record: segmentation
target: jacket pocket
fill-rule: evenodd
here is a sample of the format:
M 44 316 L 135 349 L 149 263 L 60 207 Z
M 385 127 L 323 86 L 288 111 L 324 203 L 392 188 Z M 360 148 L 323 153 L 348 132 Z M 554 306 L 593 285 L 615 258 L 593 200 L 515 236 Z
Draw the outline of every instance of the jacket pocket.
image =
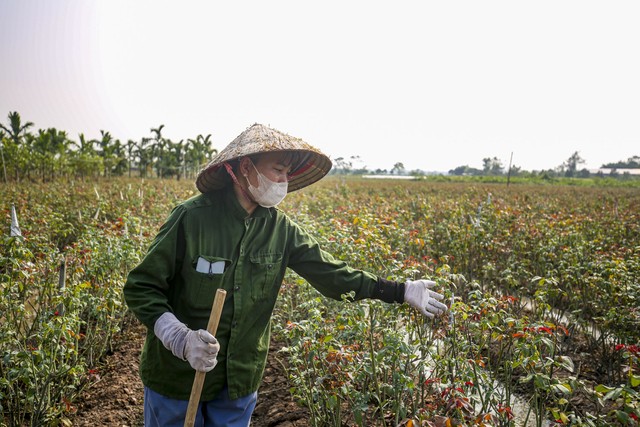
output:
M 223 287 L 223 282 L 227 267 L 230 265 L 230 260 L 214 256 L 200 255 L 193 260 L 191 264 L 185 285 L 184 298 L 188 306 L 197 309 L 210 309 L 212 305 L 216 290 Z
M 250 256 L 251 272 L 251 293 L 253 301 L 258 301 L 272 297 L 277 294 L 280 285 L 275 283 L 281 269 L 282 257 L 282 253 L 258 253 Z

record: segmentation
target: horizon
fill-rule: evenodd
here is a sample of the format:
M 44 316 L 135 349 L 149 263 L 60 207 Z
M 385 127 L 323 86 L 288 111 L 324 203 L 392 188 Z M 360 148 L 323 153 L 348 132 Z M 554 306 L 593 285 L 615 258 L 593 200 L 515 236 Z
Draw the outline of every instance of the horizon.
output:
M 483 159 L 480 159 L 478 166 L 467 164 L 460 164 L 448 170 L 428 170 L 420 168 L 412 168 L 414 169 L 405 168 L 405 172 L 418 171 L 427 174 L 447 174 L 457 167 L 467 166 L 472 169 L 482 169 Z M 578 170 L 587 170 L 591 173 L 596 173 L 603 170 L 631 170 L 623 168 L 612 168 L 605 166 L 608 164 L 627 161 L 633 157 L 639 157 L 636 155 L 632 155 L 627 158 L 609 162 L 603 162 L 598 166 L 589 168 L 587 167 L 579 167 Z M 402 162 L 396 162 L 389 167 L 383 168 L 382 167 L 372 168 L 362 164 L 359 167 L 354 164 L 353 170 L 366 170 L 373 173 L 380 171 L 386 171 L 388 174 L 393 169 L 396 163 L 404 163 Z M 55 128 L 56 130 L 65 132 L 70 141 L 77 142 L 69 132 L 63 129 L 52 126 L 45 128 L 38 127 L 34 122 L 33 126 L 28 129 L 28 133 L 34 133 L 31 131 L 36 131 L 45 130 L 49 128 Z M 543 169 L 524 169 L 512 163 L 512 167 L 518 167 L 523 172 L 543 172 L 560 168 L 562 164 L 541 168 Z M 332 170 L 337 168 L 336 159 L 356 160 L 361 157 L 356 153 L 353 157 L 345 158 L 341 156 L 336 158 L 329 157 L 333 164 Z M 118 138 L 113 138 L 124 144 L 128 140 L 140 141 L 144 136 L 137 138 L 127 138 L 127 140 L 122 140 Z M 99 138 L 88 138 L 86 133 L 78 132 L 78 139 L 82 134 L 88 141 L 92 140 L 97 142 Z M 509 164 L 502 162 L 504 173 L 508 172 Z M 31 121 L 25 118 L 20 115 L 22 125 Z M 219 151 L 225 147 L 226 144 L 218 147 L 214 145 L 213 148 Z M 172 139 L 173 142 L 183 141 L 190 138 L 186 137 L 177 141 Z M 4 122 L 0 121 L 3 125 L 7 126 L 8 118 Z M 111 133 L 108 129 L 100 129 L 103 131 Z M 190 139 L 193 139 L 199 135 L 193 135 Z

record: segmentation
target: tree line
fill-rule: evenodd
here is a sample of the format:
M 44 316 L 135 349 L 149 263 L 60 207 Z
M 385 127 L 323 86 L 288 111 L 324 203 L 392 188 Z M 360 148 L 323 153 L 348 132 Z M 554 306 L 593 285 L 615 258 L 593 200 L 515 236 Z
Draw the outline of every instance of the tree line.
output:
M 193 178 L 217 151 L 212 145 L 211 135 L 198 135 L 193 139 L 174 141 L 162 135 L 163 125 L 150 129 L 150 136 L 124 142 L 114 138 L 108 131 L 100 130 L 100 139 L 87 139 L 80 133 L 77 141 L 72 140 L 66 132 L 54 128 L 40 129 L 33 133 L 33 122 L 23 122 L 18 112 L 9 112 L 7 124 L 0 123 L 0 154 L 2 165 L 1 175 L 4 182 L 30 180 L 50 181 L 60 177 L 74 177 L 78 178 L 124 176 L 175 178 Z M 565 162 L 554 169 L 529 172 L 511 164 L 507 169 L 497 157 L 484 157 L 482 169 L 463 165 L 448 171 L 448 175 L 495 176 L 503 175 L 514 176 L 541 176 L 556 177 L 560 176 L 588 178 L 593 174 L 588 170 L 579 166 L 586 162 L 576 150 Z M 337 157 L 331 174 L 380 174 L 403 175 L 408 174 L 402 162 L 395 163 L 391 170 L 382 169 L 368 170 L 358 155 L 349 158 Z M 640 169 L 640 156 L 633 156 L 627 160 L 603 165 L 603 169 L 612 169 L 611 176 L 618 176 L 617 169 Z M 408 171 L 409 175 L 424 175 L 423 170 Z
M 71 139 L 66 132 L 54 128 L 40 129 L 36 132 L 31 132 L 34 124 L 30 122 L 23 122 L 18 112 L 9 112 L 7 125 L 0 123 L 0 153 L 2 165 L 2 177 L 5 183 L 9 181 L 36 180 L 49 181 L 62 177 L 74 177 L 78 178 L 124 176 L 175 178 L 194 178 L 199 171 L 217 151 L 212 145 L 211 135 L 198 135 L 193 139 L 174 141 L 162 135 L 163 125 L 150 129 L 151 135 L 137 141 L 130 139 L 124 142 L 114 138 L 108 131 L 100 130 L 100 139 L 86 139 L 84 134 L 80 134 L 77 141 Z
M 526 171 L 516 166 L 512 166 L 505 168 L 502 162 L 496 157 L 491 158 L 489 157 L 483 159 L 483 169 L 472 168 L 467 165 L 460 166 L 449 171 L 449 175 L 498 176 L 502 175 L 519 176 L 536 176 L 582 178 L 588 178 L 594 175 L 604 175 L 603 171 L 594 174 L 586 168 L 579 167 L 587 162 L 580 155 L 577 150 L 565 161 L 560 165 L 555 168 L 541 171 Z M 640 169 L 640 156 L 632 156 L 626 161 L 620 161 L 615 163 L 603 164 L 600 169 L 610 169 L 611 171 L 609 175 L 615 177 L 619 175 L 617 169 Z
M 482 168 L 475 168 L 468 165 L 462 165 L 448 171 L 447 175 L 458 176 L 483 176 L 538 177 L 547 178 L 564 177 L 575 178 L 604 177 L 606 172 L 598 172 L 594 173 L 581 166 L 586 162 L 576 150 L 566 161 L 554 168 L 540 171 L 528 171 L 514 165 L 505 166 L 501 160 L 496 157 L 487 157 L 482 159 Z M 391 170 L 383 169 L 371 170 L 364 166 L 362 160 L 359 156 L 355 155 L 348 158 L 339 157 L 334 160 L 335 166 L 330 173 L 335 174 L 362 175 L 374 174 L 391 175 L 409 175 L 416 176 L 425 175 L 425 171 L 417 170 L 406 171 L 403 162 L 396 162 Z M 624 170 L 621 174 L 619 170 L 634 169 L 640 169 L 640 156 L 632 156 L 628 160 L 605 164 L 600 167 L 611 171 L 606 176 L 613 177 L 630 177 L 629 173 Z

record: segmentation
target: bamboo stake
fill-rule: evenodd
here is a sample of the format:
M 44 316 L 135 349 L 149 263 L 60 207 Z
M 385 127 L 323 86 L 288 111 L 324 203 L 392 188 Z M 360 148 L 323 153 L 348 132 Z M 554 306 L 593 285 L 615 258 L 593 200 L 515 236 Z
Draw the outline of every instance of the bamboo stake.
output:
M 188 406 L 185 420 L 184 427 L 193 427 L 195 422 L 196 415 L 198 407 L 206 373 L 204 372 L 196 371 Z M 226 295 L 226 291 L 222 289 L 218 289 L 215 296 L 210 315 L 207 327 L 208 332 L 215 336 L 224 304 L 224 302 Z
M 507 187 L 508 187 L 510 183 L 511 171 L 512 166 L 513 152 L 511 152 L 510 160 L 509 165 L 507 180 Z

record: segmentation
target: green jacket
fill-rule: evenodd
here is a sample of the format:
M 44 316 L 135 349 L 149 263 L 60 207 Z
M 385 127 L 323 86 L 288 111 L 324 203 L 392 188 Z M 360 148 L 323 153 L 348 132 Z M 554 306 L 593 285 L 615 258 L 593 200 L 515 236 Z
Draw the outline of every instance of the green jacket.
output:
M 402 302 L 404 286 L 382 280 L 369 273 L 353 269 L 320 249 L 317 242 L 280 210 L 258 207 L 250 217 L 239 203 L 231 186 L 221 190 L 196 196 L 177 206 L 162 226 L 141 263 L 130 272 L 124 288 L 125 300 L 132 311 L 148 329 L 140 364 L 141 379 L 146 386 L 167 397 L 188 400 L 195 372 L 186 361 L 182 361 L 167 350 L 153 332 L 154 322 L 166 311 L 172 312 L 191 329 L 206 329 L 215 292 L 219 288 L 226 289 L 227 295 L 216 336 L 220 344 L 217 366 L 207 374 L 202 393 L 202 400 L 211 400 L 227 385 L 231 399 L 247 395 L 257 390 L 261 380 L 269 347 L 271 314 L 287 267 L 291 268 L 327 297 L 338 299 L 345 293 L 355 291 L 355 299 L 376 298 L 391 302 Z M 204 258 L 205 264 L 223 261 L 225 270 L 218 275 L 201 272 Z M 201 266 L 197 269 L 199 258 Z

